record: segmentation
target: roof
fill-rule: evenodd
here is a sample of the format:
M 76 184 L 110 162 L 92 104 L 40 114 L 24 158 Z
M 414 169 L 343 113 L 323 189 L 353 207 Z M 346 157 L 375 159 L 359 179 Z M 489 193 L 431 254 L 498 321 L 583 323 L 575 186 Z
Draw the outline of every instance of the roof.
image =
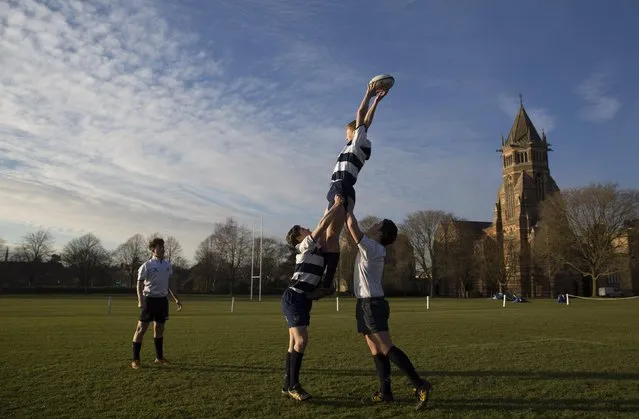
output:
M 524 108 L 523 103 L 521 103 L 520 107 L 505 143 L 508 146 L 516 146 L 531 143 L 541 143 L 543 142 L 537 131 Z

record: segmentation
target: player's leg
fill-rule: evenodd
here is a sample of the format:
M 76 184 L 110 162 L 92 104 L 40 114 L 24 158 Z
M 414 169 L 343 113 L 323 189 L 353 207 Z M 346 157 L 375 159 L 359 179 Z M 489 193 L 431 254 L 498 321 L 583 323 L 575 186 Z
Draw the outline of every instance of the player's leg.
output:
M 311 397 L 301 386 L 299 382 L 299 376 L 301 368 L 304 351 L 308 343 L 308 334 L 307 327 L 310 323 L 310 309 L 312 306 L 312 301 L 308 300 L 305 295 L 294 291 L 289 288 L 284 293 L 281 300 L 282 306 L 282 310 L 285 316 L 289 330 L 289 345 L 286 362 L 288 379 L 287 390 L 287 395 L 295 400 L 302 401 L 306 400 Z
M 146 317 L 143 310 L 137 323 L 135 331 L 133 336 L 132 343 L 132 360 L 131 364 L 132 368 L 136 369 L 140 367 L 140 355 L 143 337 L 149 325 L 149 321 L 145 321 Z
M 357 331 L 364 336 L 365 341 L 371 353 L 378 377 L 379 385 L 379 390 L 372 394 L 371 401 L 375 403 L 386 402 L 390 402 L 394 401 L 391 385 L 391 372 L 390 361 L 379 346 L 377 341 L 372 338 L 367 319 L 369 317 L 370 305 L 368 299 L 358 299 L 356 305 L 356 311 Z
M 307 299 L 303 294 L 293 293 L 296 294 L 293 299 L 296 313 L 293 325 L 291 329 L 293 336 L 293 350 L 291 353 L 289 376 L 290 383 L 289 396 L 298 401 L 303 401 L 311 398 L 310 394 L 302 388 L 299 377 L 305 349 L 309 343 L 308 327 L 310 324 L 310 313 L 312 306 L 312 301 Z
M 367 327 L 371 332 L 367 338 L 371 340 L 380 351 L 408 377 L 414 389 L 418 399 L 417 410 L 425 407 L 432 389 L 431 383 L 421 378 L 415 369 L 408 356 L 399 348 L 393 344 L 390 334 L 388 325 L 388 321 L 390 313 L 390 308 L 387 300 L 383 298 L 373 298 L 369 300 L 369 306 L 364 312 L 364 319 Z
M 304 351 L 308 343 L 308 330 L 306 326 L 302 326 L 298 327 L 292 327 L 291 330 L 293 337 L 293 350 L 291 353 L 289 375 L 289 379 L 290 387 L 288 392 L 290 397 L 298 401 L 303 401 L 310 398 L 310 394 L 302 388 L 299 377 L 304 353 Z
M 344 199 L 344 205 L 338 212 L 333 220 L 326 229 L 325 244 L 323 248 L 323 252 L 325 265 L 325 272 L 320 287 L 327 290 L 322 296 L 330 295 L 333 291 L 333 282 L 339 261 L 340 255 L 340 246 L 339 239 L 345 224 L 348 205 L 354 203 L 354 192 L 353 188 L 349 188 L 339 181 L 333 182 L 329 191 L 327 198 L 330 207 L 334 201 L 335 194 L 340 194 Z
M 156 299 L 156 305 L 154 313 L 154 340 L 156 352 L 156 358 L 154 362 L 157 364 L 168 364 L 168 361 L 164 358 L 163 349 L 163 339 L 165 327 L 165 323 L 168 317 L 168 313 L 169 309 L 168 304 L 168 298 Z
M 291 328 L 289 328 L 289 342 L 285 360 L 285 366 L 283 383 L 282 390 L 282 394 L 288 396 L 288 391 L 290 387 L 290 378 L 289 372 L 291 368 L 291 355 L 294 349 L 294 344 L 295 342 L 293 332 Z

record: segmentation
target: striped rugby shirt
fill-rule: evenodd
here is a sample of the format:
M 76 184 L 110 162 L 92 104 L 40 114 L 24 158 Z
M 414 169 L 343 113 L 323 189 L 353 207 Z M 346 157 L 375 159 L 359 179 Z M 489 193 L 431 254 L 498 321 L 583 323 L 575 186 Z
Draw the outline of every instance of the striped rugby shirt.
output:
M 314 290 L 321 280 L 324 270 L 324 257 L 319 246 L 309 234 L 303 241 L 296 246 L 296 263 L 294 272 L 292 278 L 293 282 L 291 286 L 294 290 L 302 292 L 309 292 Z
M 341 180 L 352 186 L 356 183 L 358 175 L 366 160 L 370 159 L 371 151 L 371 143 L 367 136 L 367 128 L 363 123 L 355 131 L 353 139 L 343 148 L 339 155 L 331 177 L 331 181 L 336 181 Z

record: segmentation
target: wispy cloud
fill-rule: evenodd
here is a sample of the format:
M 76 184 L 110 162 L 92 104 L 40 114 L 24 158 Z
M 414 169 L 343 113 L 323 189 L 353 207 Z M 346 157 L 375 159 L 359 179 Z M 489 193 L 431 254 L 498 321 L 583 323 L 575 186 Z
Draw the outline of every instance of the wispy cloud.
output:
M 0 3 L 0 139 L 0 222 L 49 226 L 70 235 L 91 231 L 115 245 L 133 234 L 159 231 L 179 237 L 189 257 L 198 243 L 209 234 L 213 224 L 231 215 L 248 224 L 259 214 L 264 215 L 267 232 L 282 235 L 291 223 L 316 223 L 322 213 L 331 170 L 344 137 L 342 125 L 352 117 L 360 97 L 337 101 L 335 93 L 347 88 L 362 93 L 367 76 L 341 62 L 333 50 L 299 39 L 284 43 L 273 55 L 270 70 L 281 74 L 273 78 L 267 72 L 235 75 L 229 64 L 228 49 L 200 42 L 198 35 L 170 25 L 153 0 L 75 1 L 43 4 L 32 0 Z M 405 121 L 388 108 L 378 110 L 376 127 L 370 134 L 376 146 L 358 184 L 358 214 L 387 212 L 401 218 L 407 211 L 433 207 L 464 207 L 464 201 L 482 202 L 478 194 L 495 193 L 472 184 L 488 162 L 465 148 L 478 135 L 463 121 L 445 119 L 440 115 L 414 115 Z M 336 123 L 330 110 L 348 108 L 350 112 Z M 285 4 L 289 17 L 297 16 L 298 10 L 291 2 Z M 243 8 L 241 12 L 256 18 L 255 12 Z M 433 192 L 446 183 L 448 192 Z M 381 204 L 379 196 L 388 196 L 391 200 Z M 304 87 L 305 98 L 294 94 Z M 223 2 L 228 9 L 236 3 Z
M 610 72 L 598 72 L 593 74 L 579 84 L 576 89 L 576 93 L 586 102 L 586 106 L 579 111 L 582 118 L 592 122 L 605 122 L 614 118 L 621 106 L 620 101 L 611 95 L 609 91 L 610 80 L 611 76 Z
M 539 107 L 528 107 L 525 102 L 524 104 L 526 111 L 537 130 L 541 132 L 543 129 L 547 134 L 555 129 L 555 118 L 548 109 Z M 499 107 L 508 117 L 513 118 L 515 117 L 519 109 L 520 104 L 518 96 L 503 93 L 498 96 Z

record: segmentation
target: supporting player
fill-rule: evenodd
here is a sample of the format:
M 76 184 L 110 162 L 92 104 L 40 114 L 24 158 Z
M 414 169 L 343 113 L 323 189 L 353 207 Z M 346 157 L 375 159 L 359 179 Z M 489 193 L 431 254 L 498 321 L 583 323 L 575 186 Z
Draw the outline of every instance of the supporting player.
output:
M 141 366 L 140 353 L 144 335 L 151 321 L 154 321 L 154 340 L 156 352 L 155 364 L 169 364 L 163 354 L 163 341 L 164 327 L 169 315 L 168 293 L 173 297 L 179 312 L 182 308 L 182 304 L 169 287 L 169 279 L 173 272 L 171 263 L 164 259 L 164 240 L 160 238 L 155 238 L 148 244 L 153 256 L 139 267 L 138 274 L 138 282 L 137 291 L 140 314 L 136 329 L 133 338 L 131 367 L 136 370 Z
M 286 237 L 287 243 L 296 249 L 296 263 L 290 286 L 284 292 L 281 299 L 282 310 L 287 322 L 289 333 L 289 343 L 286 356 L 285 373 L 282 393 L 297 401 L 307 400 L 310 396 L 302 387 L 299 381 L 299 375 L 305 348 L 308 344 L 308 335 L 307 328 L 310 324 L 310 313 L 312 306 L 312 300 L 308 298 L 306 294 L 314 290 L 321 280 L 324 269 L 324 258 L 321 249 L 321 240 L 326 229 L 343 205 L 341 195 L 335 195 L 333 205 L 330 209 L 322 218 L 313 232 L 306 228 L 296 225 L 291 228 Z
M 367 132 L 373 121 L 376 109 L 379 103 L 388 94 L 387 90 L 374 91 L 370 83 L 357 111 L 356 119 L 350 122 L 346 127 L 346 137 L 347 143 L 340 152 L 331 177 L 331 182 L 327 197 L 330 206 L 336 193 L 344 196 L 344 208 L 337 215 L 326 231 L 326 243 L 324 251 L 326 271 L 320 288 L 308 298 L 316 299 L 334 293 L 333 280 L 339 260 L 340 254 L 339 238 L 346 219 L 346 213 L 353 210 L 356 199 L 354 186 L 357 180 L 359 173 L 371 154 L 371 142 L 367 137 Z M 375 99 L 369 109 L 369 103 L 374 95 Z
M 432 388 L 431 383 L 421 378 L 408 357 L 402 350 L 393 344 L 390 336 L 388 322 L 390 309 L 382 288 L 382 279 L 387 246 L 392 244 L 397 238 L 397 228 L 393 221 L 386 219 L 374 225 L 364 234 L 360 231 L 356 218 L 351 211 L 347 215 L 347 227 L 358 248 L 354 270 L 354 281 L 353 288 L 356 299 L 356 316 L 358 333 L 363 334 L 372 355 L 376 368 L 380 386 L 379 390 L 372 395 L 372 402 L 390 402 L 394 400 L 391 387 L 391 371 L 390 362 L 396 365 L 409 379 L 413 387 L 418 400 L 417 410 L 421 409 L 426 406 Z

